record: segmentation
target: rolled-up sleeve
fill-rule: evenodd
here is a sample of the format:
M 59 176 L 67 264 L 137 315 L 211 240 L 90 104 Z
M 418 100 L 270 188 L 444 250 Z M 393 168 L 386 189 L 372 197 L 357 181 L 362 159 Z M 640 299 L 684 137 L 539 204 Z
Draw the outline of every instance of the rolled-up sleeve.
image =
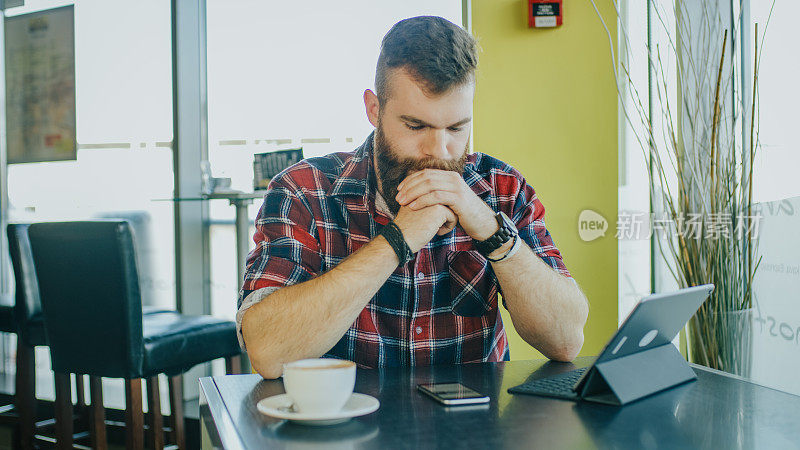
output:
M 290 172 L 285 172 L 274 179 L 267 191 L 255 222 L 254 248 L 247 257 L 245 278 L 238 299 L 236 322 L 240 345 L 244 348 L 242 333 L 242 319 L 246 310 L 280 288 L 300 283 L 311 279 L 319 274 L 321 261 L 314 217 L 311 207 L 296 184 L 291 181 Z
M 561 253 L 555 244 L 545 224 L 545 209 L 534 190 L 519 174 L 516 178 L 517 186 L 517 193 L 511 217 L 517 226 L 521 238 L 541 259 L 559 273 L 571 278 L 571 274 L 564 263 Z

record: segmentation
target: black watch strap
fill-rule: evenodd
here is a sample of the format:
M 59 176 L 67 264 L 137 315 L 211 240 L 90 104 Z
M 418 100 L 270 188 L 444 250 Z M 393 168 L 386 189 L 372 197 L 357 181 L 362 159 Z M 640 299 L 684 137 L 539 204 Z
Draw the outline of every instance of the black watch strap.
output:
M 483 256 L 488 258 L 489 255 L 510 240 L 518 235 L 518 230 L 512 221 L 502 212 L 498 212 L 495 216 L 499 226 L 498 231 L 484 241 L 479 241 L 473 240 L 474 246 Z
M 399 227 L 392 221 L 387 224 L 380 232 L 380 233 L 387 241 L 397 255 L 400 265 L 404 265 L 414 257 L 413 253 L 407 243 Z

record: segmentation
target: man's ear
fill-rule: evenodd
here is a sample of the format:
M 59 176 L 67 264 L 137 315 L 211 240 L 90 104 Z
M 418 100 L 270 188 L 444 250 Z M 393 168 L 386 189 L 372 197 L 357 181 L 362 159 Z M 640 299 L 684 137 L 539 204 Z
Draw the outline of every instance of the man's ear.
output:
M 368 89 L 364 91 L 364 102 L 367 116 L 369 121 L 374 127 L 378 128 L 378 119 L 380 110 L 380 106 L 378 98 L 376 94 L 372 90 Z

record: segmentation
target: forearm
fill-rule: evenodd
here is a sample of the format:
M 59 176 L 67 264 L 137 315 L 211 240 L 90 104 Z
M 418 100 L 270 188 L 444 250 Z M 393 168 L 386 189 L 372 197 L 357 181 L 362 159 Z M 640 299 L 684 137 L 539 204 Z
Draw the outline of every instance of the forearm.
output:
M 588 313 L 588 307 L 585 297 L 571 280 L 557 273 L 546 264 L 526 245 L 522 245 L 519 251 L 506 259 L 492 263 L 513 322 L 520 335 L 549 358 L 559 360 L 571 360 L 578 354 L 583 342 L 583 329 Z M 431 169 L 426 169 L 409 175 L 399 186 L 398 202 L 412 209 L 441 205 L 448 207 L 457 215 L 458 222 L 466 233 L 478 242 L 484 242 L 500 230 L 502 216 L 498 219 L 496 211 L 479 197 L 458 173 Z M 522 184 L 524 195 L 518 194 L 517 200 L 526 202 L 521 217 L 532 215 L 534 220 L 543 219 L 544 209 L 536 199 L 534 191 Z M 512 241 L 508 241 L 489 256 L 493 259 L 499 258 L 512 247 Z
M 398 265 L 398 259 L 391 247 L 382 236 L 378 236 L 332 269 L 317 278 L 295 285 L 279 289 L 245 311 L 242 321 L 242 333 L 254 368 L 265 378 L 278 378 L 282 373 L 282 364 L 293 360 L 319 357 L 331 349 L 353 323 L 357 317 Z
M 516 330 L 524 340 L 551 359 L 570 362 L 578 354 L 583 343 L 583 330 L 588 314 L 588 304 L 584 295 L 572 280 L 558 273 L 543 261 L 526 245 L 522 245 L 517 253 L 505 260 L 492 263 L 493 269 L 502 288 L 504 300 Z

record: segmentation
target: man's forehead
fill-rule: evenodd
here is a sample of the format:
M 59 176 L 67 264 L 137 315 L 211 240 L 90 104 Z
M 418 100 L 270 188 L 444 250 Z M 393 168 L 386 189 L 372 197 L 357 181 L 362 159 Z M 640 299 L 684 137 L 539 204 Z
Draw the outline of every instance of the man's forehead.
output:
M 430 123 L 447 126 L 471 117 L 474 94 L 474 81 L 455 86 L 443 94 L 432 94 L 419 82 L 404 69 L 395 69 L 389 78 L 389 95 L 386 101 L 386 107 L 391 114 L 405 119 L 411 117 Z M 449 122 L 443 125 L 438 122 Z

